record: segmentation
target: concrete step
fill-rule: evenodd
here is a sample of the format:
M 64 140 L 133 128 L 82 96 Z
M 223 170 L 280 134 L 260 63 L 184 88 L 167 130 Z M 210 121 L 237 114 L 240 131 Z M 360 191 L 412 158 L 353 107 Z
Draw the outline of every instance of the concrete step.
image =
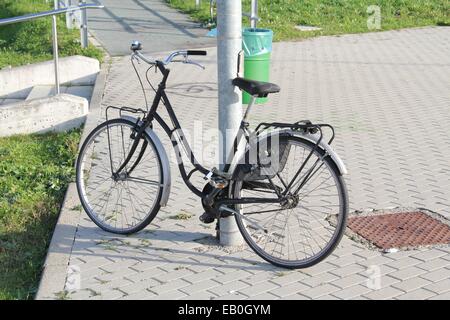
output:
M 54 95 L 55 94 L 55 90 L 54 86 L 50 85 L 40 85 L 33 87 L 33 88 L 26 99 L 27 101 L 37 99 L 50 97 Z M 61 93 L 65 93 L 66 89 L 65 87 L 61 87 Z
M 27 88 L 14 92 L 10 92 L 10 93 L 6 95 L 0 96 L 0 100 L 10 99 L 17 100 L 25 100 L 31 92 L 32 88 Z
M 59 132 L 79 127 L 85 120 L 88 113 L 89 105 L 87 99 L 71 95 L 63 94 L 58 96 L 53 96 L 49 98 L 35 99 L 18 103 L 13 105 L 11 104 L 0 107 L 0 137 L 9 136 L 16 134 L 42 133 L 52 131 L 57 131 Z
M 85 98 L 89 101 L 91 98 L 93 90 L 93 86 L 72 86 L 68 87 L 66 86 L 61 86 L 60 89 L 61 93 L 65 93 Z M 53 96 L 55 94 L 55 90 L 54 86 L 48 85 L 41 85 L 33 87 L 33 88 L 26 99 L 27 101 L 41 98 L 45 98 Z
M 28 95 L 27 93 L 24 97 L 8 96 L 18 93 L 26 93 L 25 91 L 36 86 L 47 85 L 54 85 L 55 77 L 53 60 L 43 62 L 24 66 L 9 68 L 0 69 L 0 97 L 4 98 L 19 99 L 25 99 Z M 99 62 L 95 59 L 79 56 L 60 58 L 60 83 L 75 86 L 94 85 L 99 71 Z
M 7 99 L 0 98 L 0 107 L 15 103 L 20 102 L 25 100 L 23 99 L 13 99 L 5 98 Z
M 71 87 L 67 87 L 65 93 L 85 98 L 89 101 L 91 100 L 92 95 L 94 87 L 92 86 L 69 86 Z

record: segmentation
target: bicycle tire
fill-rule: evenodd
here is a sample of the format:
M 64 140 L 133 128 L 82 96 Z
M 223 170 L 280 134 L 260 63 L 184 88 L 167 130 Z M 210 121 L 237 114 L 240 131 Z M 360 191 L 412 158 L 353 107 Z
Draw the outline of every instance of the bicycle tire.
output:
M 127 235 L 139 232 L 151 223 L 156 216 L 160 209 L 160 204 L 163 192 L 163 183 L 164 179 L 161 161 L 161 157 L 153 141 L 149 135 L 144 132 L 143 138 L 148 144 L 148 146 L 155 155 L 156 164 L 158 173 L 158 179 L 152 206 L 141 220 L 137 223 L 126 228 L 117 228 L 106 222 L 99 219 L 99 212 L 96 213 L 88 198 L 84 179 L 86 179 L 84 167 L 87 150 L 99 135 L 107 129 L 108 139 L 110 139 L 110 129 L 119 126 L 127 128 L 132 132 L 132 128 L 136 127 L 134 122 L 128 120 L 119 118 L 110 120 L 103 123 L 96 127 L 87 137 L 80 150 L 76 165 L 76 182 L 78 194 L 83 208 L 91 220 L 99 227 L 103 230 L 111 233 Z M 137 203 L 140 199 L 130 197 L 129 201 L 131 209 L 137 211 Z M 129 183 L 125 180 L 127 184 L 126 188 L 131 191 Z M 111 161 L 111 151 L 109 151 L 110 157 L 109 161 Z M 94 154 L 90 157 L 94 160 Z M 136 220 L 135 216 L 133 211 L 133 218 Z M 107 209 L 109 205 L 105 204 Z M 110 180 L 113 180 L 112 175 Z
M 329 155 L 324 157 L 325 151 L 319 148 L 314 153 L 319 157 L 323 157 L 323 160 L 330 171 L 335 181 L 339 196 L 339 219 L 336 220 L 336 227 L 333 235 L 325 247 L 316 254 L 308 258 L 297 260 L 288 260 L 279 258 L 265 251 L 257 242 L 249 232 L 249 228 L 246 224 L 245 220 L 239 215 L 235 213 L 235 218 L 239 229 L 244 239 L 253 251 L 263 259 L 279 267 L 290 269 L 298 269 L 310 267 L 322 261 L 332 253 L 340 242 L 345 231 L 348 212 L 348 195 L 345 182 L 337 166 Z M 307 140 L 296 136 L 292 136 L 284 137 L 280 136 L 280 140 L 285 139 L 303 145 L 312 151 L 314 144 Z M 241 197 L 242 187 L 245 181 L 234 181 L 231 193 L 231 198 L 238 199 Z M 240 206 L 236 206 L 235 210 L 239 211 L 245 215 L 245 211 L 242 212 Z

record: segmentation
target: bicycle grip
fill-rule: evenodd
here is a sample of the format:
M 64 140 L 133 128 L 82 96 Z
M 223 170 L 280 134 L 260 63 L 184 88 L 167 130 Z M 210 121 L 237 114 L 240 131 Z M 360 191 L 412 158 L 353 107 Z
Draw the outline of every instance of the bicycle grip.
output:
M 207 51 L 201 50 L 188 50 L 187 53 L 188 55 L 197 56 L 205 56 L 207 55 Z

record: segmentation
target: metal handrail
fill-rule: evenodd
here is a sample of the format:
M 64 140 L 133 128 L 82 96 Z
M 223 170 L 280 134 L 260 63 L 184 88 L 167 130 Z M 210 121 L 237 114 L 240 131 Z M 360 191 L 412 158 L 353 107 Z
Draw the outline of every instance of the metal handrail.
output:
M 28 21 L 44 17 L 56 15 L 64 13 L 70 12 L 87 9 L 103 9 L 105 5 L 87 4 L 75 6 L 53 10 L 21 16 L 10 18 L 0 19 L 0 26 Z
M 261 21 L 261 19 L 258 14 L 258 0 L 252 0 L 251 3 L 251 12 L 249 13 L 242 13 L 242 15 L 249 18 L 251 24 L 251 28 L 255 29 L 257 26 L 257 22 Z M 214 5 L 216 4 L 217 0 L 210 0 L 210 9 L 211 23 L 215 22 L 214 21 Z M 198 6 L 200 2 L 196 2 L 197 7 Z
M 88 9 L 103 9 L 105 5 L 91 4 L 84 4 L 77 6 L 72 6 L 64 8 L 58 8 L 59 6 L 58 0 L 55 0 L 55 9 L 53 10 L 37 13 L 30 14 L 11 18 L 0 19 L 0 26 L 8 25 L 18 23 L 29 21 L 45 17 L 52 16 L 53 19 L 52 24 L 53 50 L 54 65 L 55 73 L 55 93 L 60 94 L 59 67 L 59 59 L 58 44 L 56 22 L 56 15 L 80 10 L 84 11 Z

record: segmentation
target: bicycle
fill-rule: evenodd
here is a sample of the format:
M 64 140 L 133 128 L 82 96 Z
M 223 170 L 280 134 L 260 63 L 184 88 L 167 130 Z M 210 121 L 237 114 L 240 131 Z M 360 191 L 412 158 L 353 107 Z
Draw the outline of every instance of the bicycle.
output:
M 144 86 L 134 61 L 147 63 L 150 71 L 153 67 L 163 75 L 157 90 L 147 81 L 156 93 L 150 109 L 108 106 L 107 120 L 91 132 L 83 144 L 76 165 L 76 184 L 83 208 L 96 225 L 105 231 L 118 234 L 131 234 L 141 230 L 151 223 L 160 209 L 168 204 L 171 185 L 170 164 L 164 147 L 153 129 L 157 122 L 171 139 L 182 178 L 189 189 L 200 198 L 205 212 L 199 219 L 205 223 L 220 223 L 220 218 L 234 216 L 241 234 L 247 243 L 260 257 L 277 266 L 294 269 L 309 267 L 323 260 L 336 248 L 344 233 L 348 211 L 348 195 L 343 177 L 347 172 L 343 162 L 330 146 L 336 136 L 333 127 L 327 124 L 314 124 L 309 121 L 301 121 L 293 123 L 260 123 L 254 131 L 249 129 L 248 116 L 256 99 L 280 92 L 278 85 L 237 78 L 232 83 L 253 97 L 244 115 L 228 162 L 222 170 L 214 169 L 208 170 L 198 163 L 185 136 L 165 90 L 170 71 L 167 66 L 175 61 L 202 67 L 200 63 L 190 60 L 190 56 L 205 56 L 207 51 L 176 51 L 163 60 L 153 60 L 141 54 L 142 46 L 139 42 L 133 42 L 131 60 L 145 94 Z M 207 181 L 202 191 L 191 183 L 191 179 L 194 173 L 201 173 Z M 158 112 L 158 107 L 163 104 L 169 116 L 172 127 L 162 119 Z M 180 146 L 195 168 L 188 173 L 182 159 Z M 109 120 L 108 113 L 111 108 L 119 111 L 119 117 Z M 325 143 L 324 128 L 332 134 L 330 140 Z

